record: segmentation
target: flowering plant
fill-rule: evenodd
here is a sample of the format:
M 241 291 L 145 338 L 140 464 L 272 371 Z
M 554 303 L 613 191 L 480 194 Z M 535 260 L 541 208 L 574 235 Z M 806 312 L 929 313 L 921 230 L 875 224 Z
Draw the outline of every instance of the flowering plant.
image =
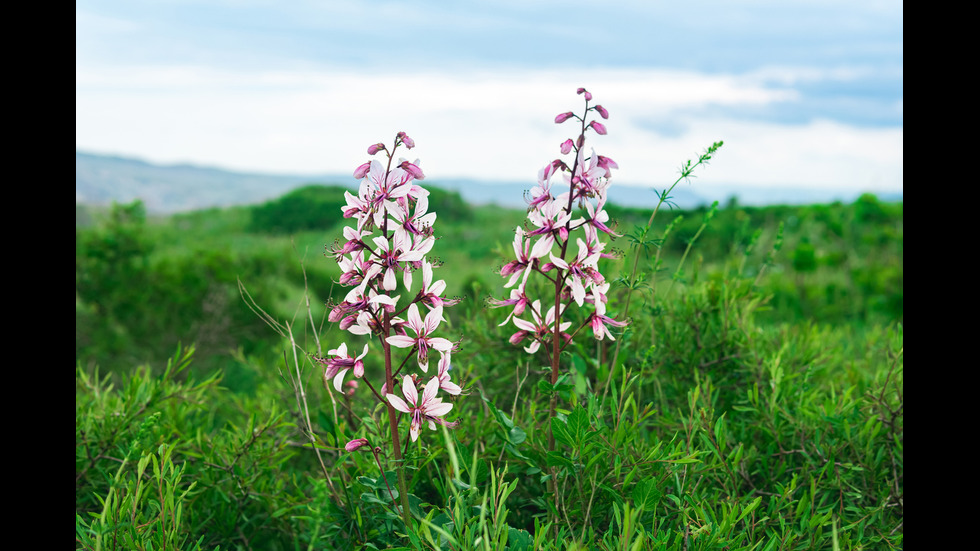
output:
M 595 113 L 605 121 L 610 115 L 602 105 L 590 105 L 592 94 L 580 87 L 577 94 L 584 96 L 585 108 L 580 116 L 569 110 L 556 116 L 555 123 L 560 124 L 570 120 L 579 120 L 578 136 L 560 143 L 561 155 L 571 155 L 570 161 L 556 159 L 539 170 L 537 185 L 530 191 L 526 227 L 516 227 L 513 245 L 516 259 L 505 264 L 499 273 L 508 280 L 504 288 L 512 288 L 508 299 L 490 301 L 494 307 L 512 306 L 513 310 L 501 325 L 513 323 L 517 329 L 508 340 L 515 345 L 526 343 L 524 350 L 534 355 L 543 347 L 550 355 L 550 383 L 553 390 L 558 386 L 560 371 L 559 360 L 561 352 L 583 328 L 590 327 L 596 340 L 615 339 L 609 328 L 627 325 L 607 315 L 606 307 L 609 284 L 599 271 L 599 258 L 609 257 L 602 235 L 619 236 L 608 224 L 610 218 L 604 209 L 613 169 L 619 168 L 615 161 L 586 148 L 586 134 L 591 131 L 604 136 L 607 128 L 594 117 Z M 532 272 L 550 282 L 551 292 L 541 299 L 529 296 L 528 280 Z M 592 311 L 576 330 L 569 334 L 573 322 L 561 319 L 573 302 L 579 309 L 588 306 Z M 552 419 L 556 413 L 557 393 L 552 393 L 550 409 Z M 549 430 L 548 451 L 555 449 L 554 432 Z M 564 182 L 553 186 L 552 181 L 559 172 Z M 552 492 L 557 490 L 552 476 L 548 481 Z
M 440 391 L 456 396 L 463 390 L 450 379 L 451 354 L 459 344 L 435 335 L 444 320 L 443 310 L 459 301 L 441 297 L 446 288 L 444 280 L 434 281 L 433 265 L 426 257 L 434 245 L 433 225 L 437 215 L 428 211 L 428 191 L 416 183 L 425 177 L 418 161 L 395 160 L 394 153 L 401 145 L 411 150 L 416 143 L 403 132 L 398 132 L 390 151 L 382 142 L 369 146 L 368 155 L 384 154 L 388 161 L 371 160 L 357 167 L 353 175 L 361 181 L 357 195 L 347 192 L 343 216 L 354 220 L 354 225 L 343 228 L 344 243 L 337 242 L 327 253 L 338 262 L 342 273 L 338 283 L 351 288 L 343 302 L 332 307 L 327 319 L 353 335 L 368 336 L 383 350 L 385 369 L 381 385 L 366 374 L 364 360 L 372 345 L 366 343 L 358 357 L 352 357 L 345 342 L 318 360 L 324 367 L 323 381 L 343 394 L 345 377 L 354 376 L 351 382 L 362 381 L 378 401 L 386 405 L 389 420 L 391 450 L 397 463 L 402 459 L 398 422 L 404 413 L 410 417 L 409 435 L 412 441 L 418 440 L 423 422 L 433 429 L 437 425 L 456 426 L 443 418 L 454 406 L 439 396 Z M 346 451 L 368 450 L 377 454 L 380 448 L 371 448 L 363 437 L 349 441 Z M 407 302 L 400 299 L 412 293 L 413 273 L 422 270 L 422 288 Z M 440 354 L 438 373 L 429 374 L 429 360 L 432 350 Z M 399 480 L 404 515 L 407 521 L 408 509 L 404 475 Z M 399 363 L 392 361 L 395 349 L 406 350 L 406 357 Z M 402 373 L 413 357 L 419 373 Z M 428 309 L 424 317 L 419 304 Z
M 602 235 L 618 236 L 608 224 L 610 218 L 604 209 L 613 168 L 619 168 L 613 160 L 585 148 L 586 134 L 590 130 L 600 135 L 608 133 L 605 126 L 597 120 L 589 120 L 590 113 L 608 120 L 609 112 L 601 105 L 589 106 L 593 95 L 582 87 L 577 92 L 585 98 L 585 110 L 581 116 L 570 111 L 556 115 L 555 122 L 560 124 L 573 119 L 581 122 L 577 138 L 564 141 L 560 146 L 561 154 L 573 156 L 569 162 L 558 158 L 539 170 L 537 184 L 530 192 L 527 219 L 530 225 L 516 228 L 513 246 L 516 258 L 501 269 L 501 276 L 508 278 L 504 288 L 513 288 L 508 299 L 491 301 L 494 307 L 513 306 L 513 310 L 501 325 L 511 322 L 519 329 L 510 336 L 510 342 L 516 345 L 529 341 L 524 349 L 534 355 L 543 344 L 552 354 L 552 385 L 558 381 L 558 355 L 583 327 L 590 326 L 596 339 L 615 339 L 608 327 L 623 327 L 626 323 L 606 316 L 608 284 L 599 270 L 598 260 L 609 256 Z M 548 299 L 546 313 L 540 299 L 528 297 L 528 278 L 533 271 L 549 281 L 554 292 Z M 580 308 L 589 303 L 593 311 L 572 334 L 566 333 L 572 322 L 561 322 L 562 315 L 573 302 Z M 552 179 L 560 172 L 565 183 L 553 187 Z M 521 317 L 530 314 L 531 321 Z

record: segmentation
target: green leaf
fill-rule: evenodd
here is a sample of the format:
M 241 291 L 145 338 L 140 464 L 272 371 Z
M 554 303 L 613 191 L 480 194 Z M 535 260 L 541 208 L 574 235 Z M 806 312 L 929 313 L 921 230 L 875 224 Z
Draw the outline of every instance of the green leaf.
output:
M 569 446 L 574 446 L 575 440 L 569 429 L 568 425 L 556 417 L 551 419 L 552 434 L 553 434 L 556 441 Z
M 639 508 L 645 511 L 652 511 L 656 506 L 663 494 L 656 486 L 655 480 L 649 479 L 645 479 L 637 482 L 632 491 L 632 498 L 635 505 Z
M 519 427 L 515 426 L 510 429 L 508 434 L 510 442 L 515 445 L 520 444 L 526 440 L 527 435 L 525 431 Z
M 740 521 L 758 507 L 761 502 L 762 497 L 760 496 L 747 506 L 743 510 L 739 516 L 736 520 L 736 523 Z
M 574 440 L 579 446 L 583 442 L 586 433 L 590 425 L 588 413 L 582 408 L 575 408 L 568 417 L 568 428 L 574 438 Z
M 513 528 L 508 526 L 508 542 L 507 551 L 526 551 L 530 550 L 532 541 L 530 534 L 527 531 Z
M 570 469 L 574 469 L 574 463 L 561 452 L 551 451 L 547 455 L 547 466 L 562 466 Z

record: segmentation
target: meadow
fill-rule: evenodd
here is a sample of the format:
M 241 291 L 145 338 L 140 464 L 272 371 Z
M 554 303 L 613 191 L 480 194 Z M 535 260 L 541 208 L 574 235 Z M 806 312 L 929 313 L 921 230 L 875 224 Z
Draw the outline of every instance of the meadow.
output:
M 514 229 L 525 224 L 527 211 L 465 204 L 458 195 L 422 181 L 436 219 L 430 260 L 456 305 L 445 308 L 441 334 L 459 344 L 452 354 L 452 379 L 463 392 L 443 398 L 454 406 L 445 418 L 456 426 L 422 427 L 418 441 L 407 438 L 407 417 L 398 428 L 402 444 L 392 451 L 388 413 L 363 383 L 387 369 L 378 352 L 364 356 L 362 385 L 339 392 L 323 376 L 328 351 L 346 342 L 356 356 L 371 337 L 350 335 L 327 318 L 350 290 L 338 283 L 344 274 L 328 250 L 344 244 L 343 187 L 312 185 L 260 205 L 149 217 L 139 202 L 99 209 L 76 206 L 76 549 L 448 549 L 525 550 L 556 549 L 650 550 L 901 549 L 903 545 L 903 206 L 866 195 L 849 204 L 749 207 L 735 201 L 684 211 L 670 207 L 668 193 L 657 212 L 608 204 L 609 224 L 618 234 L 598 263 L 608 287 L 607 312 L 629 325 L 609 328 L 612 338 L 594 339 L 587 312 L 570 307 L 564 316 L 578 332 L 565 346 L 529 353 L 509 340 L 516 331 L 509 308 L 492 307 L 509 294 L 500 270 L 513 260 Z M 372 446 L 347 452 L 345 445 L 361 437 Z M 541 278 L 527 285 L 542 294 L 550 284 Z M 420 272 L 412 284 L 413 293 L 424 285 Z

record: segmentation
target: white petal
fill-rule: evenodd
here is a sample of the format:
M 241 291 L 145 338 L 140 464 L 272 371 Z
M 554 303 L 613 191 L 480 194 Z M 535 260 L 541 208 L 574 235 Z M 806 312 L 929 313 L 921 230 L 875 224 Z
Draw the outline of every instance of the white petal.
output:
M 436 330 L 441 322 L 444 321 L 443 315 L 443 307 L 440 305 L 429 312 L 425 319 L 426 334 L 430 334 Z
M 550 253 L 551 250 L 554 244 L 554 238 L 550 233 L 541 237 L 535 244 L 529 256 L 531 258 L 541 258 Z
M 408 318 L 407 322 L 410 327 L 418 333 L 421 334 L 424 330 L 424 325 L 416 303 L 412 303 L 409 307 L 408 314 Z
M 427 407 L 427 404 L 434 403 L 439 387 L 439 378 L 435 375 L 424 387 L 421 407 Z
M 348 369 L 344 369 L 337 373 L 334 379 L 334 385 L 335 389 L 339 392 L 343 392 L 342 387 L 344 377 Z
M 408 269 L 404 271 L 403 281 L 406 289 L 410 291 L 412 286 L 413 276 L 412 270 Z
M 452 342 L 447 339 L 443 338 L 428 338 L 427 341 L 430 347 L 441 352 L 451 351 L 453 346 Z
M 403 380 L 403 394 L 408 401 L 409 402 L 414 405 L 418 405 L 418 396 L 416 387 L 410 376 L 406 375 Z
M 557 257 L 553 253 L 549 253 L 552 263 L 559 267 L 563 269 L 569 269 L 569 264 L 562 259 Z
M 388 268 L 384 276 L 382 287 L 386 290 L 394 290 L 396 287 L 396 278 L 394 269 Z
M 435 417 L 439 417 L 443 416 L 453 409 L 453 404 L 450 402 L 438 402 L 426 408 L 425 413 L 430 416 Z
M 406 402 L 399 397 L 393 394 L 386 394 L 386 397 L 391 405 L 397 410 L 406 413 L 411 413 L 411 409 Z
M 387 338 L 386 341 L 389 344 L 398 348 L 410 348 L 416 345 L 417 340 L 407 336 L 401 335 L 394 335 Z

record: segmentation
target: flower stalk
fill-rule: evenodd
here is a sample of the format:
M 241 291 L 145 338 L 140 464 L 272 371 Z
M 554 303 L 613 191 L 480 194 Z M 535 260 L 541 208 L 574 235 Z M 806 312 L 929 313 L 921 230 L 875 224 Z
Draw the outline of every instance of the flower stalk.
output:
M 356 358 L 348 354 L 346 342 L 330 351 L 327 357 L 315 357 L 324 367 L 324 384 L 342 392 L 346 377 L 354 376 L 347 384 L 362 379 L 376 399 L 384 404 L 388 419 L 390 455 L 396 467 L 402 518 L 407 530 L 412 526 L 399 425 L 405 414 L 410 418 L 410 435 L 413 442 L 418 439 L 420 426 L 426 421 L 433 430 L 438 423 L 450 427 L 457 425 L 444 419 L 454 406 L 437 395 L 441 390 L 458 395 L 462 389 L 450 379 L 451 353 L 459 344 L 435 335 L 443 319 L 443 309 L 458 302 L 441 297 L 446 286 L 444 281 L 433 281 L 432 265 L 426 258 L 435 241 L 432 228 L 437 214 L 428 212 L 428 191 L 416 183 L 425 177 L 418 160 L 394 159 L 399 147 L 414 148 L 415 142 L 403 132 L 399 132 L 390 148 L 381 142 L 368 146 L 368 155 L 386 155 L 386 163 L 373 159 L 355 168 L 354 176 L 361 180 L 357 195 L 347 192 L 343 216 L 354 220 L 354 226 L 344 228 L 345 242 L 326 251 L 341 267 L 340 284 L 351 288 L 343 302 L 332 306 L 328 318 L 353 335 L 366 337 L 382 348 L 384 361 L 383 382 L 380 389 L 371 382 L 364 360 L 371 348 L 370 341 Z M 440 371 L 426 382 L 421 378 L 427 374 L 432 350 L 440 354 Z M 413 272 L 423 271 L 422 290 L 413 296 Z M 395 383 L 404 368 L 414 362 L 422 374 L 402 375 L 400 386 Z M 344 447 L 350 452 L 367 445 L 367 439 L 357 437 Z M 372 450 L 384 477 L 379 456 L 383 448 L 375 446 Z M 396 363 L 395 353 L 402 349 L 406 355 Z M 424 383 L 424 391 L 419 401 L 418 385 Z M 405 400 L 392 392 L 400 387 Z M 429 311 L 423 316 L 420 304 Z M 393 505 L 395 496 L 388 486 Z M 407 311 L 408 320 L 399 316 Z
M 608 284 L 599 270 L 599 258 L 608 257 L 602 235 L 619 236 L 607 223 L 609 218 L 604 209 L 613 169 L 619 167 L 612 159 L 596 154 L 594 149 L 586 149 L 587 134 L 607 135 L 607 127 L 590 116 L 595 113 L 605 120 L 610 116 L 608 110 L 600 105 L 591 106 L 592 94 L 580 87 L 577 94 L 584 96 L 585 106 L 581 116 L 570 110 L 556 116 L 555 123 L 561 124 L 574 119 L 578 121 L 578 135 L 561 143 L 559 149 L 562 155 L 573 155 L 571 160 L 556 159 L 539 170 L 537 185 L 529 193 L 527 223 L 515 230 L 514 251 L 517 258 L 502 267 L 500 274 L 507 279 L 505 288 L 513 288 L 509 299 L 491 301 L 494 307 L 513 306 L 513 310 L 502 325 L 512 322 L 518 329 L 509 339 L 515 346 L 530 341 L 523 349 L 533 355 L 544 345 L 549 355 L 551 388 L 550 417 L 556 416 L 558 395 L 556 387 L 561 374 L 560 355 L 582 328 L 590 327 L 596 340 L 615 339 L 608 327 L 621 327 L 627 324 L 606 315 Z M 528 279 L 533 272 L 550 283 L 554 293 L 544 298 L 551 307 L 544 314 L 541 299 L 529 297 Z M 579 327 L 570 334 L 571 321 L 563 321 L 563 315 L 573 303 L 578 307 L 592 310 Z M 552 188 L 552 178 L 560 173 L 564 181 L 563 186 Z M 549 425 L 548 451 L 555 450 L 555 439 Z M 548 485 L 554 495 L 557 488 L 553 472 Z

